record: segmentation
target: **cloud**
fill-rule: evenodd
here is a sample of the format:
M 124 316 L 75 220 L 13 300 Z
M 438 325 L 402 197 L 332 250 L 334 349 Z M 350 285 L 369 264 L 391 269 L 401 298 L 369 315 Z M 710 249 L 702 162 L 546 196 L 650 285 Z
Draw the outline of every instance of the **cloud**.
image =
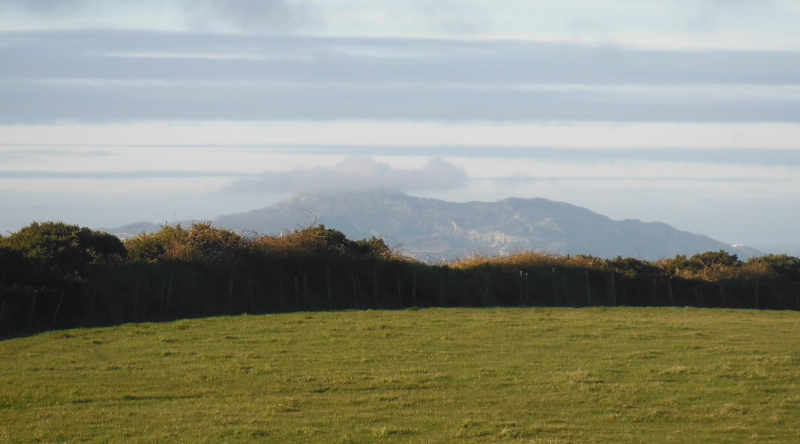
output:
M 128 122 L 152 120 L 216 120 L 221 121 L 294 120 L 311 121 L 416 119 L 453 122 L 482 121 L 524 122 L 534 120 L 558 120 L 642 122 L 797 122 L 800 109 L 798 94 L 783 87 L 762 86 L 742 87 L 738 94 L 730 87 L 731 93 L 714 91 L 710 88 L 673 88 L 657 85 L 646 91 L 630 91 L 624 88 L 584 89 L 535 88 L 527 90 L 501 86 L 484 88 L 470 85 L 455 87 L 444 85 L 410 83 L 406 85 L 351 83 L 334 84 L 314 81 L 287 83 L 264 81 L 183 81 L 91 80 L 61 81 L 0 79 L 0 103 L 11 104 L 0 108 L 0 124 L 52 123 L 62 121 L 89 123 Z
M 4 5 L 0 5 L 1 10 L 3 6 L 8 7 L 17 7 L 30 14 L 46 16 L 60 16 L 79 12 L 85 9 L 91 1 L 85 0 L 8 0 Z
M 132 0 L 3 0 L 0 9 L 16 9 L 33 16 L 57 18 L 99 13 L 99 17 L 111 20 L 113 16 L 141 10 L 147 11 L 150 15 L 171 15 L 177 13 L 178 23 L 182 18 L 193 30 L 233 30 L 251 32 L 282 32 L 291 31 L 302 25 L 310 22 L 311 15 L 306 4 L 295 0 Z
M 396 169 L 387 164 L 378 162 L 368 157 L 349 157 L 331 168 L 318 167 L 301 169 L 285 172 L 263 172 L 255 178 L 243 178 L 235 181 L 225 190 L 232 192 L 289 192 L 312 191 L 349 191 L 386 189 L 408 191 L 440 191 L 465 187 L 469 179 L 465 170 L 441 158 L 433 158 L 420 168 L 414 169 Z
M 430 2 L 426 1 L 421 3 L 420 8 L 425 17 L 428 24 L 434 31 L 443 31 L 447 34 L 458 36 L 474 36 L 488 30 L 489 27 L 487 22 L 486 11 L 479 8 L 475 8 L 476 5 L 460 1 L 449 1 L 439 0 L 434 2 Z
M 246 31 L 291 31 L 309 21 L 310 15 L 307 7 L 300 3 L 281 0 L 183 0 L 182 4 L 188 20 L 193 27 L 202 29 L 213 28 L 219 23 L 230 25 L 239 30 Z
M 693 0 L 689 2 L 685 0 L 678 1 L 686 10 L 688 28 L 696 31 L 713 32 L 718 31 L 720 22 L 731 16 L 753 20 L 757 15 L 766 13 L 779 14 L 785 10 L 785 6 L 781 5 L 779 1 L 771 0 Z
M 649 51 L 536 42 L 501 42 L 307 37 L 263 35 L 177 34 L 135 31 L 70 31 L 0 32 L 0 88 L 0 123 L 48 123 L 62 120 L 84 122 L 155 120 L 282 120 L 403 119 L 513 121 L 538 120 L 730 122 L 774 121 L 797 122 L 800 111 L 800 52 L 740 51 Z M 221 7 L 216 3 L 202 3 L 211 9 Z
M 121 179 L 158 179 L 211 178 L 221 177 L 226 178 L 246 175 L 241 173 L 218 171 L 159 171 L 155 170 L 149 171 L 113 171 L 95 172 L 73 171 L 18 171 L 0 170 L 0 179 L 94 179 L 98 180 Z

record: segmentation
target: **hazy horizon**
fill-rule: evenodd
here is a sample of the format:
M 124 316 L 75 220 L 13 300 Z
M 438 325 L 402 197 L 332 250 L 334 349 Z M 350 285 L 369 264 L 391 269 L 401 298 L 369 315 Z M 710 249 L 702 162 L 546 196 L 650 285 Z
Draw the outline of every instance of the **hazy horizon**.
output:
M 265 207 L 301 190 L 393 187 L 412 195 L 460 202 L 540 197 L 582 206 L 611 218 L 661 222 L 731 244 L 743 244 L 769 252 L 800 252 L 800 75 L 800 7 L 789 1 L 656 1 L 554 2 L 421 1 L 387 2 L 257 0 L 237 1 L 9 0 L 0 9 L 0 149 L 0 232 L 15 231 L 33 221 L 53 220 L 109 228 L 140 221 L 198 220 Z

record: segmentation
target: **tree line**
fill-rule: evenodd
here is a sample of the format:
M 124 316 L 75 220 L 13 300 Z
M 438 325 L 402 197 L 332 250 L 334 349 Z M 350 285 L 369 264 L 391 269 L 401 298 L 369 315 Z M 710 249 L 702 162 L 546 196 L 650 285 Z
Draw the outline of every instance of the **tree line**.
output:
M 350 240 L 340 231 L 320 225 L 278 236 L 246 235 L 200 223 L 187 227 L 165 225 L 159 232 L 140 235 L 123 241 L 110 234 L 59 222 L 34 223 L 0 239 L 0 337 L 10 337 L 53 329 L 100 326 L 221 315 L 357 309 L 400 309 L 414 307 L 561 306 L 682 306 L 800 310 L 800 259 L 786 255 L 769 255 L 742 261 L 734 254 L 718 251 L 651 262 L 630 258 L 604 259 L 585 255 L 563 256 L 528 251 L 504 257 L 472 257 L 439 264 L 424 263 L 401 255 L 379 238 Z

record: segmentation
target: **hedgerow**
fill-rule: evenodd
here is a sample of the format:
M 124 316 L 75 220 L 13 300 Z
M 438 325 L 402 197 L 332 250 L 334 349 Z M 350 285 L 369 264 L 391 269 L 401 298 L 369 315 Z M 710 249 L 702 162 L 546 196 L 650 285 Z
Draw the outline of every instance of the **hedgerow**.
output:
M 57 328 L 102 325 L 229 314 L 279 312 L 306 310 L 380 309 L 438 306 L 561 306 L 626 305 L 630 306 L 687 305 L 705 307 L 800 309 L 800 259 L 786 255 L 769 255 L 743 261 L 726 251 L 708 252 L 652 262 L 631 258 L 600 258 L 586 255 L 564 256 L 529 251 L 501 257 L 476 256 L 433 265 L 401 255 L 377 237 L 353 241 L 337 230 L 318 225 L 277 236 L 238 233 L 201 223 L 187 227 L 166 225 L 159 231 L 122 241 L 109 234 L 59 222 L 36 222 L 0 240 L 0 336 L 10 336 Z

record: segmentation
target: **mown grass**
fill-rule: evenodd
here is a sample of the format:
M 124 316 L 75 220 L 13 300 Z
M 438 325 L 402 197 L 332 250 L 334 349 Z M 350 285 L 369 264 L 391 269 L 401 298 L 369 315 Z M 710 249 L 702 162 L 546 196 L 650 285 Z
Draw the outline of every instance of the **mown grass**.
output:
M 60 331 L 0 342 L 0 443 L 88 442 L 463 442 L 606 443 L 799 442 L 800 430 L 800 313 L 670 308 L 509 309 L 505 308 L 309 313 L 212 318 L 157 324 L 130 324 L 112 328 Z

